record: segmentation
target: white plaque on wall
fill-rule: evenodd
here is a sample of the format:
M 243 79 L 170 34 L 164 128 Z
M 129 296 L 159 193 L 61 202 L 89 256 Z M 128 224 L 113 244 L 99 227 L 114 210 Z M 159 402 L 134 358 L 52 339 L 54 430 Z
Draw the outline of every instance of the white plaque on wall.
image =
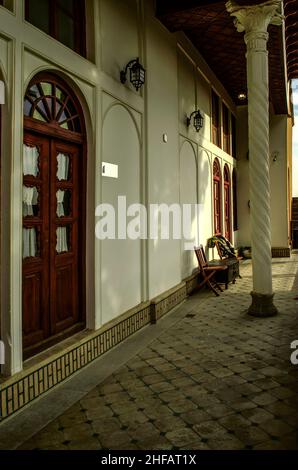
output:
M 112 178 L 118 178 L 118 165 L 113 164 L 105 162 L 102 162 L 102 176 L 104 176 Z

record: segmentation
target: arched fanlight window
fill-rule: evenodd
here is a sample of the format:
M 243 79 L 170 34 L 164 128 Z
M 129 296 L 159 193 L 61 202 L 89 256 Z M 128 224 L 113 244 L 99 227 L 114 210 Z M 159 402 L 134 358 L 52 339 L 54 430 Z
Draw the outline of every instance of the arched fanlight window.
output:
M 80 116 L 75 103 L 67 90 L 53 78 L 46 78 L 46 79 L 34 80 L 32 81 L 27 89 L 24 102 L 24 114 L 25 116 L 41 122 L 57 126 L 63 129 L 81 133 Z
M 231 240 L 231 190 L 230 185 L 231 187 L 230 178 L 230 173 L 227 163 L 224 167 L 224 220 L 225 224 L 224 229 L 224 233 L 225 237 L 229 240 Z
M 233 227 L 234 231 L 238 230 L 238 212 L 237 193 L 237 176 L 235 168 L 233 171 L 232 178 L 233 199 Z
M 221 174 L 220 165 L 218 160 L 217 157 L 214 161 L 213 166 L 213 193 L 214 215 L 214 233 L 216 234 L 220 234 L 221 232 Z

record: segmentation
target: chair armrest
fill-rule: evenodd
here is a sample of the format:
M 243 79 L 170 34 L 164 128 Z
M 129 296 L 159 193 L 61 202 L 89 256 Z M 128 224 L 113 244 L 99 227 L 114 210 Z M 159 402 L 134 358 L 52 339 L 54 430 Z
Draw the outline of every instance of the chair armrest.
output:
M 216 271 L 225 270 L 229 267 L 226 265 L 216 265 L 212 266 L 208 266 L 203 269 L 206 271 Z

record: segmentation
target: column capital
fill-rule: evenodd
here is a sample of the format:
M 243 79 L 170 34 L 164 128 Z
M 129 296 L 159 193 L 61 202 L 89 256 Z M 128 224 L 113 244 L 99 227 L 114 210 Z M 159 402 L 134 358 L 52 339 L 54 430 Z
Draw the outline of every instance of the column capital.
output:
M 284 17 L 280 12 L 281 10 L 281 0 L 270 0 L 260 4 L 248 6 L 241 6 L 232 0 L 231 0 L 226 3 L 226 9 L 234 18 L 234 23 L 238 32 L 255 33 L 267 33 L 267 31 L 269 24 L 281 25 Z

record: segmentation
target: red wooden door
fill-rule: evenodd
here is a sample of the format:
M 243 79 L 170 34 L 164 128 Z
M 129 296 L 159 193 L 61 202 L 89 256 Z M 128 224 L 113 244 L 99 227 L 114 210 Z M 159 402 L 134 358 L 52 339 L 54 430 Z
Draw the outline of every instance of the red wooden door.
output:
M 225 217 L 225 237 L 229 240 L 231 240 L 231 221 L 230 194 L 230 186 L 229 182 L 225 181 L 224 184 L 224 197 Z
M 216 179 L 214 179 L 214 230 L 215 234 L 220 234 L 221 232 L 221 208 L 220 187 L 220 181 Z
M 53 138 L 33 134 L 25 132 L 24 147 L 23 216 L 23 340 L 25 357 L 55 342 L 59 333 L 59 339 L 82 327 L 81 295 L 80 288 L 80 270 L 82 251 L 82 232 L 80 212 L 80 178 L 82 174 L 80 146 Z

